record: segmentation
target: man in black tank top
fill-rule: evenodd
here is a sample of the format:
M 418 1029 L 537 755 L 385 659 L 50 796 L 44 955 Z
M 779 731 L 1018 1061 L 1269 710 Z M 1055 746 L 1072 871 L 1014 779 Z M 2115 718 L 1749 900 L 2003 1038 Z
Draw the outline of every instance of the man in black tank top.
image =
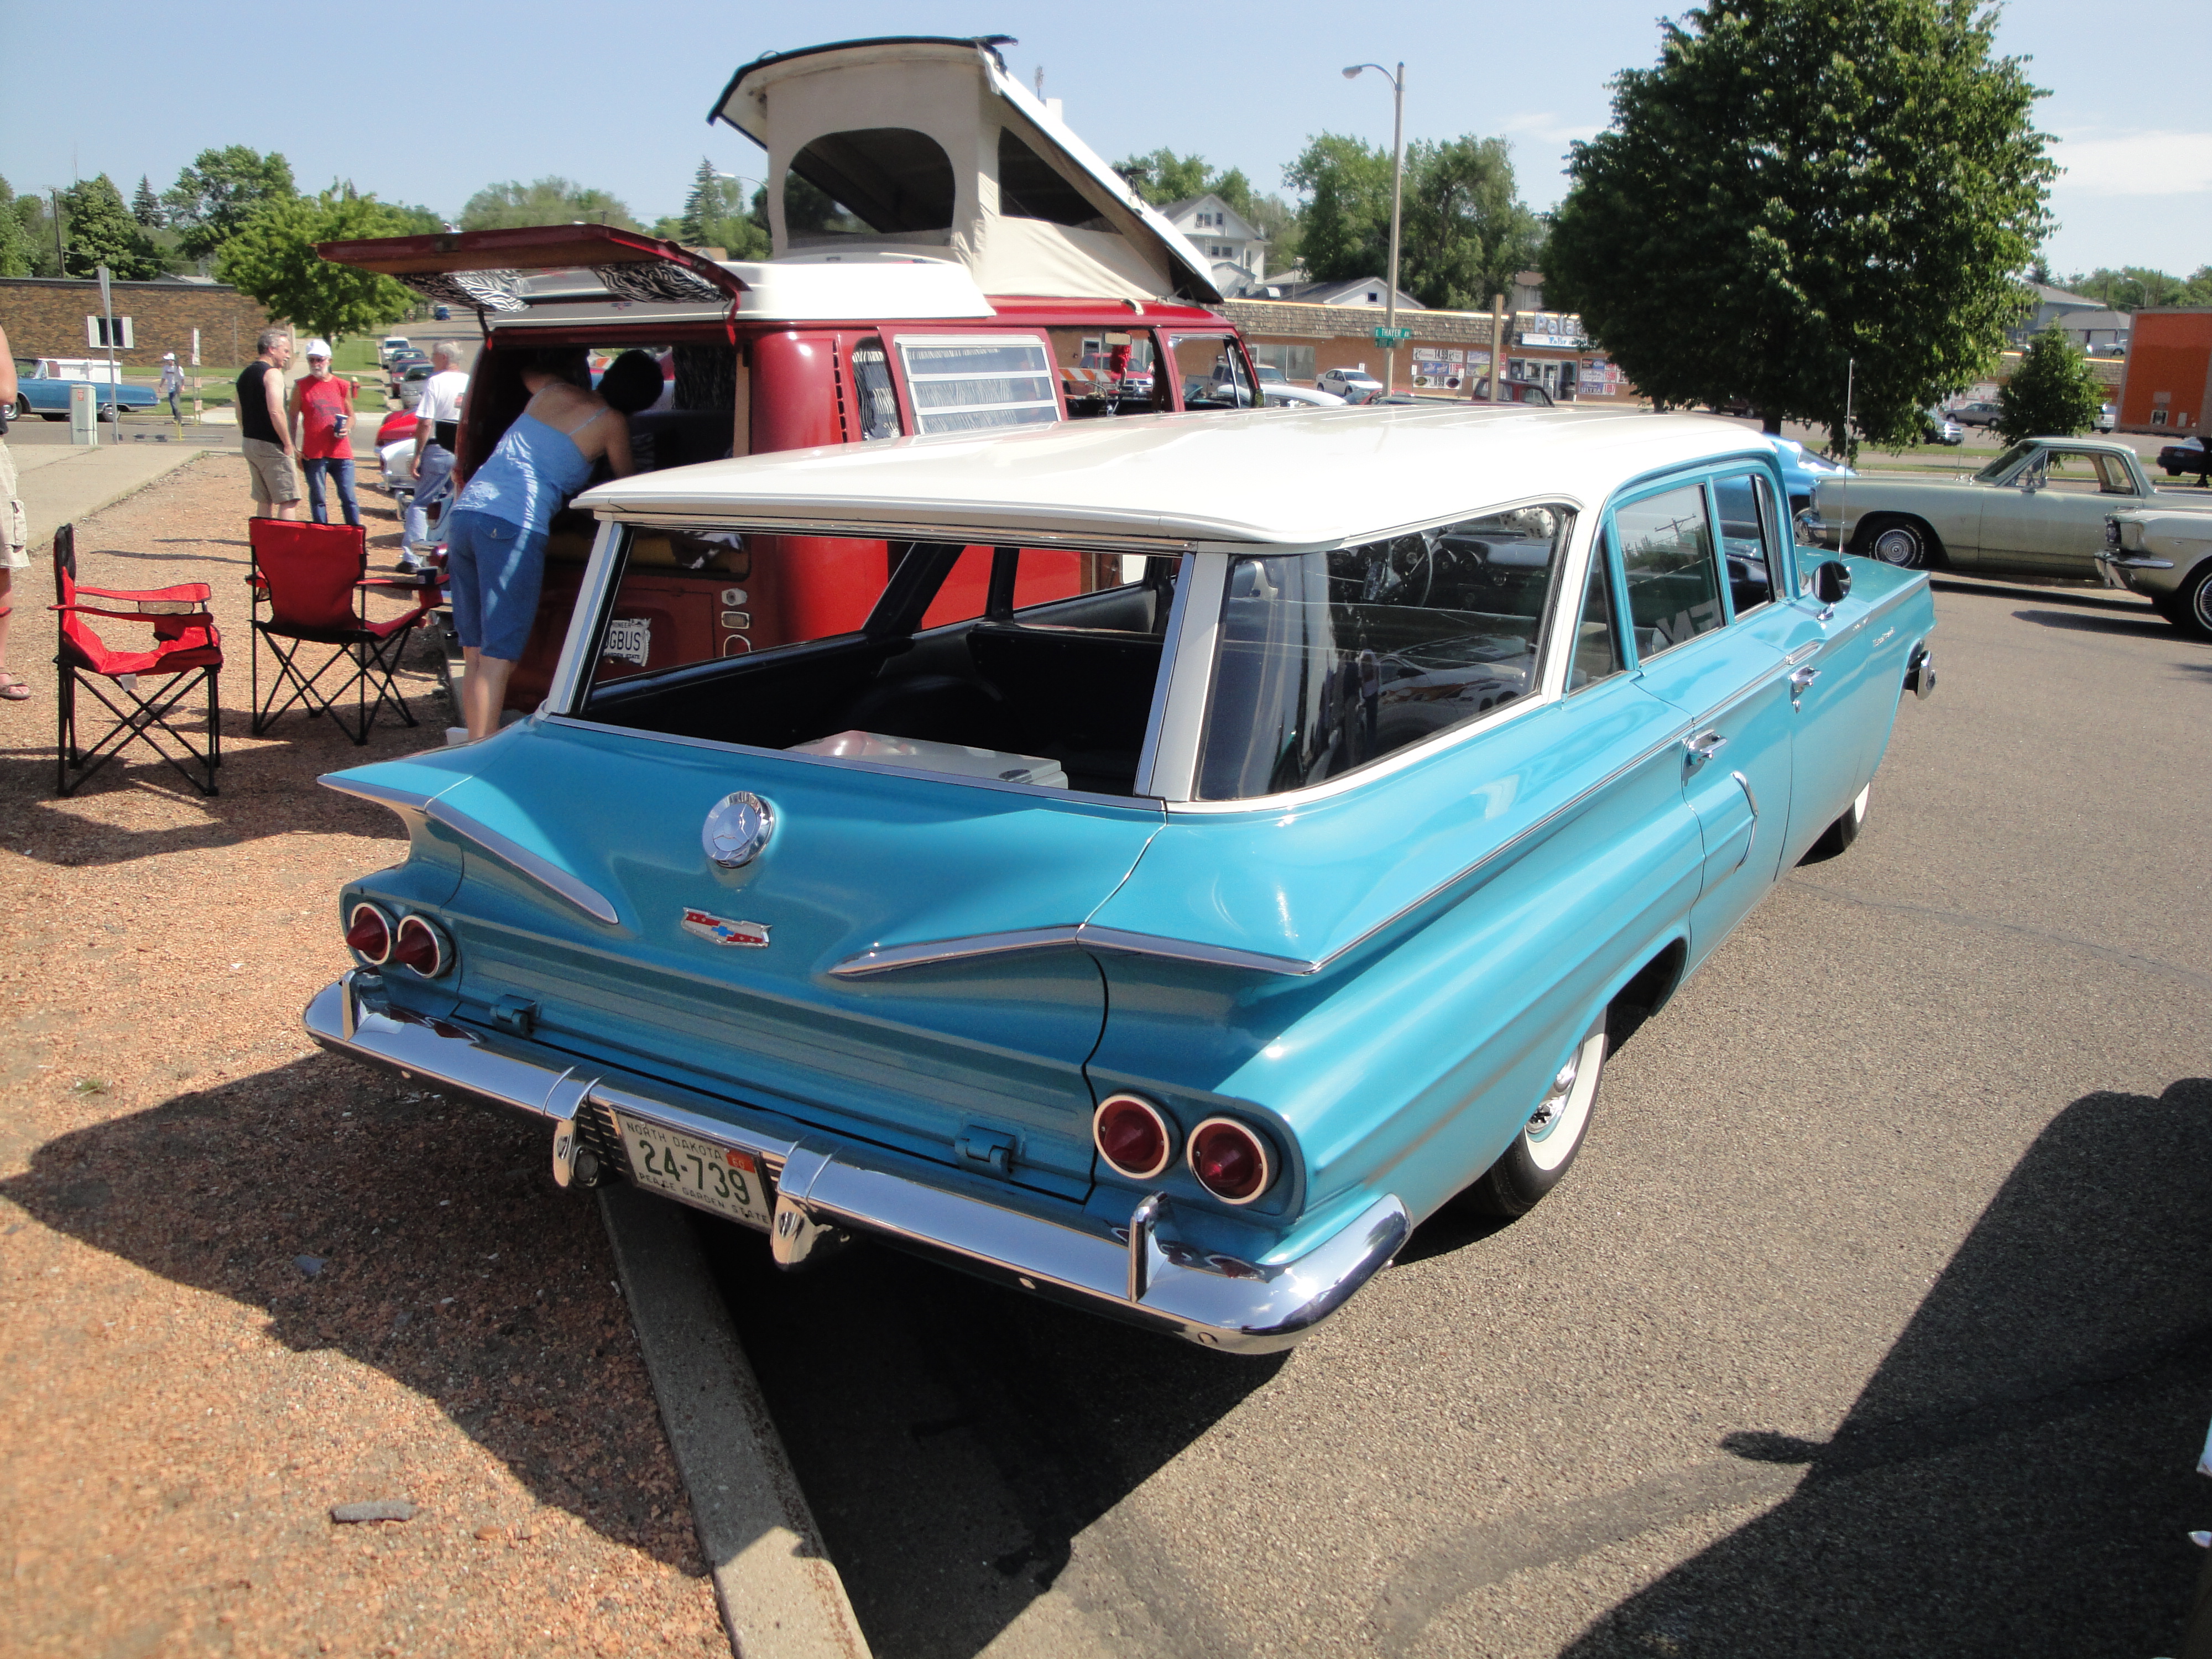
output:
M 242 446 L 252 475 L 255 516 L 291 520 L 295 514 L 301 495 L 295 452 L 284 406 L 283 372 L 292 355 L 292 343 L 288 331 L 274 328 L 263 330 L 257 340 L 258 356 L 239 376 L 236 384 L 236 407 Z

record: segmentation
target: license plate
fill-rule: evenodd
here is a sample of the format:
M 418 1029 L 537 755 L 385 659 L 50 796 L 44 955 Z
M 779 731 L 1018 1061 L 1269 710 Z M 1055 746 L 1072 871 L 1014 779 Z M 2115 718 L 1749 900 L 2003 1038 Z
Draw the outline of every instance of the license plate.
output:
M 616 618 L 610 621 L 602 654 L 602 658 L 617 658 L 629 661 L 641 667 L 647 664 L 650 648 L 650 617 L 638 618 Z
M 653 1123 L 615 1114 L 633 1174 L 639 1185 L 666 1194 L 765 1231 L 772 1227 L 773 1206 L 765 1174 L 753 1154 L 665 1129 Z

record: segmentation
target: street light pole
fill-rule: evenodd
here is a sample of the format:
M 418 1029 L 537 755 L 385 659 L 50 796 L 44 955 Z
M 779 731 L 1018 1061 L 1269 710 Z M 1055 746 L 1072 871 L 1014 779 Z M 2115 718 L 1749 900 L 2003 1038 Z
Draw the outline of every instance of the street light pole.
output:
M 1347 79 L 1356 79 L 1364 70 L 1372 68 L 1392 82 L 1394 94 L 1393 191 L 1386 297 L 1386 331 L 1394 343 L 1386 347 L 1384 386 L 1386 398 L 1395 392 L 1395 308 L 1399 279 L 1403 161 L 1403 106 L 1405 65 L 1401 60 L 1395 75 L 1377 64 L 1365 64 L 1347 67 L 1342 71 Z

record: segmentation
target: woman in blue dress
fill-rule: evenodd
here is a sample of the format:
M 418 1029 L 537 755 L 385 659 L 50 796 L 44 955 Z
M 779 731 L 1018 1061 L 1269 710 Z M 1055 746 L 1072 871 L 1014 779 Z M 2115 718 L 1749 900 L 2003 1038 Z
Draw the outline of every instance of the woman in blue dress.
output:
M 585 485 L 603 458 L 617 478 L 634 472 L 626 417 L 653 404 L 663 389 L 661 368 L 647 353 L 626 352 L 602 375 L 599 392 L 591 391 L 584 353 L 557 349 L 542 352 L 521 376 L 530 401 L 459 494 L 446 520 L 450 604 L 466 662 L 461 709 L 470 740 L 496 731 L 507 684 L 527 642 L 535 619 L 551 519 Z

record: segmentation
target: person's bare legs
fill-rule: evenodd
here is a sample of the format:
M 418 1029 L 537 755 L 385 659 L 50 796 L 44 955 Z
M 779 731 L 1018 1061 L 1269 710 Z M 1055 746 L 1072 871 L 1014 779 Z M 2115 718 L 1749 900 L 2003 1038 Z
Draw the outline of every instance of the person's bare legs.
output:
M 470 739 L 473 741 L 493 734 L 497 731 L 506 687 L 515 665 L 514 661 L 486 656 L 478 651 L 464 653 L 471 659 L 465 670 L 463 693 L 464 714 Z
M 7 668 L 7 649 L 11 605 L 12 570 L 0 567 L 0 687 L 21 683 Z

